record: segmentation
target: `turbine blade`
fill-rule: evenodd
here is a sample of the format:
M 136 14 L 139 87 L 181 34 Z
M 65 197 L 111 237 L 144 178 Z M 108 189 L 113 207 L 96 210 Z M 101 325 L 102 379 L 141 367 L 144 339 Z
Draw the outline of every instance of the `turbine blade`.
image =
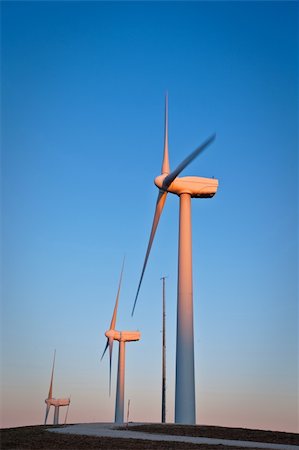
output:
M 180 163 L 178 167 L 167 176 L 166 177 L 163 182 L 163 189 L 167 189 L 177 176 L 182 172 L 184 168 L 190 164 L 204 149 L 213 142 L 216 136 L 216 134 L 214 134 L 211 136 L 205 141 L 195 150 L 186 158 Z
M 164 150 L 162 166 L 161 170 L 161 174 L 165 174 L 163 173 L 169 174 L 170 172 L 169 160 L 168 147 L 168 95 L 166 92 L 165 101 L 165 121 L 164 140 Z
M 45 420 L 44 425 L 46 425 L 47 420 L 50 408 L 50 405 L 47 405 L 46 408 Z
M 124 258 L 122 266 L 121 272 L 118 289 L 116 299 L 115 305 L 111 322 L 110 326 L 110 330 L 114 330 L 115 328 L 117 313 L 119 298 L 120 291 L 122 279 L 123 272 L 124 266 L 125 258 Z
M 70 403 L 71 397 L 70 395 L 69 400 L 69 405 L 68 403 L 65 417 L 64 425 L 66 425 L 68 415 Z
M 108 342 L 109 346 L 109 355 L 110 359 L 109 364 L 110 364 L 109 369 L 109 397 L 111 394 L 111 380 L 112 362 L 112 357 L 113 343 L 114 339 L 113 338 L 109 338 Z
M 54 351 L 54 356 L 52 369 L 50 385 L 48 396 L 48 399 L 51 399 L 52 397 L 53 380 L 53 378 L 55 362 L 56 352 L 56 348 Z
M 107 342 L 105 348 L 101 357 L 101 361 L 102 360 L 107 349 L 109 345 L 109 339 L 107 339 Z
M 160 190 L 158 196 L 156 204 L 156 208 L 154 217 L 149 241 L 143 266 L 139 283 L 131 315 L 133 316 L 136 305 L 137 300 L 141 285 L 145 270 L 150 252 L 156 231 L 164 206 L 166 200 L 167 192 L 165 191 Z

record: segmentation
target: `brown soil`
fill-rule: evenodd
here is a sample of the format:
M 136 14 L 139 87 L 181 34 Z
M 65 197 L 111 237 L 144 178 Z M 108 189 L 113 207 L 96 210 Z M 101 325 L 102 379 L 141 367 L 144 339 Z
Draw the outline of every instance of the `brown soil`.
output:
M 214 426 L 192 425 L 160 424 L 148 424 L 138 425 L 130 424 L 129 426 L 130 430 L 141 431 L 151 433 L 177 435 L 186 436 L 203 437 L 219 439 L 225 439 L 275 443 L 280 444 L 299 445 L 299 434 L 282 432 L 258 430 L 238 428 L 230 428 Z
M 193 449 L 204 450 L 244 450 L 244 448 L 213 445 L 202 445 L 186 443 L 158 441 L 149 441 L 141 440 L 108 438 L 55 433 L 47 431 L 47 427 L 41 426 L 31 426 L 29 427 L 24 427 L 5 429 L 1 430 L 0 439 L 2 449 L 18 450 L 22 449 L 43 450 L 51 449 L 68 450 L 86 449 L 111 450 L 189 450 Z M 166 425 L 157 425 L 129 426 L 130 430 L 137 428 L 139 432 L 143 429 L 149 432 L 153 432 L 199 436 L 204 434 L 193 434 L 198 427 Z M 236 429 L 230 429 L 215 427 L 203 427 L 207 429 L 218 429 L 227 430 L 228 433 L 221 435 L 226 438 L 232 438 L 230 433 Z M 212 434 L 208 437 L 221 437 Z M 295 441 L 287 441 L 293 444 Z M 253 430 L 241 430 L 244 431 L 255 431 Z M 162 432 L 161 428 L 166 430 Z M 265 432 L 270 434 L 273 432 Z M 278 433 L 278 435 L 286 433 Z M 267 442 L 275 442 L 272 440 Z

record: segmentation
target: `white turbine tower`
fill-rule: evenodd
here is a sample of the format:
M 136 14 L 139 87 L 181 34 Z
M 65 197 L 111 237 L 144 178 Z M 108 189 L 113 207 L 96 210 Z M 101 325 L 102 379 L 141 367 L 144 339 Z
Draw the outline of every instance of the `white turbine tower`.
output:
M 59 422 L 59 408 L 65 406 L 69 406 L 70 402 L 70 398 L 68 398 L 56 399 L 52 397 L 53 382 L 54 370 L 56 353 L 56 349 L 54 352 L 54 356 L 52 370 L 50 384 L 49 390 L 48 397 L 45 401 L 46 405 L 46 409 L 45 420 L 44 424 L 46 425 L 47 420 L 49 412 L 51 406 L 54 406 L 54 419 L 53 424 L 58 426 Z
M 141 335 L 139 331 L 119 331 L 115 330 L 119 298 L 124 264 L 123 262 L 120 278 L 116 299 L 115 305 L 109 330 L 104 333 L 107 338 L 107 342 L 101 360 L 109 346 L 110 361 L 109 382 L 109 395 L 111 391 L 111 373 L 112 355 L 113 343 L 116 339 L 119 343 L 118 368 L 117 379 L 115 411 L 115 423 L 124 423 L 124 400 L 125 378 L 125 342 L 139 341 Z
M 179 230 L 178 269 L 177 312 L 176 368 L 175 405 L 175 423 L 196 424 L 195 406 L 194 346 L 193 323 L 193 298 L 192 275 L 192 244 L 191 221 L 191 198 L 209 198 L 214 196 L 218 187 L 218 180 L 213 178 L 191 177 L 185 177 L 179 178 L 178 176 L 215 138 L 215 134 L 210 137 L 178 165 L 174 171 L 170 171 L 168 151 L 168 99 L 166 95 L 165 106 L 165 125 L 164 152 L 161 175 L 157 176 L 154 181 L 159 190 L 153 222 L 149 241 L 133 308 L 132 315 L 135 308 L 141 284 L 158 223 L 164 206 L 167 194 L 170 193 L 178 195 L 180 199 Z

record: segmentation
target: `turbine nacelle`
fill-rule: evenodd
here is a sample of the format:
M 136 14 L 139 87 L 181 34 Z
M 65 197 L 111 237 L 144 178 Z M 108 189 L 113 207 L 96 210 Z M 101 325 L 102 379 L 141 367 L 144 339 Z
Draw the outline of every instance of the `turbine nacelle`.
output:
M 136 341 L 140 340 L 141 334 L 139 331 L 121 331 L 113 330 L 109 329 L 111 330 L 106 331 L 105 335 L 108 339 L 112 339 L 120 342 L 123 341 L 123 342 Z
M 53 398 L 51 399 L 46 399 L 45 402 L 47 405 L 48 406 L 60 407 L 61 406 L 68 406 L 70 403 L 70 398 L 66 398 L 58 399 Z
M 218 185 L 218 180 L 214 178 L 194 177 L 190 176 L 184 177 L 176 177 L 172 183 L 168 186 L 165 186 L 165 181 L 164 181 L 168 174 L 163 174 L 156 177 L 154 181 L 155 185 L 161 190 L 165 192 L 169 192 L 175 194 L 179 196 L 184 193 L 191 195 L 191 197 L 200 198 L 209 198 L 214 196 L 217 191 Z

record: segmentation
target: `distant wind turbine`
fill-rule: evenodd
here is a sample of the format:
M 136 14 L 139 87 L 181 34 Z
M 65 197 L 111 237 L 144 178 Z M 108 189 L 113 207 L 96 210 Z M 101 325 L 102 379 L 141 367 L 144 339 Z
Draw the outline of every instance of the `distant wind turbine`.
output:
M 195 404 L 194 344 L 193 323 L 192 251 L 191 214 L 191 198 L 209 198 L 214 196 L 218 187 L 218 180 L 211 178 L 206 178 L 190 176 L 179 178 L 178 175 L 206 148 L 214 141 L 216 135 L 212 135 L 179 164 L 175 170 L 170 171 L 168 148 L 168 98 L 166 94 L 165 107 L 165 125 L 164 152 L 161 175 L 157 176 L 154 181 L 159 190 L 151 232 L 135 300 L 132 313 L 133 315 L 150 252 L 158 224 L 165 202 L 168 193 L 177 194 L 180 199 L 179 232 L 178 271 L 177 314 L 176 371 L 175 404 L 175 423 L 196 424 Z
M 49 412 L 51 406 L 54 406 L 54 419 L 53 424 L 58 426 L 59 422 L 59 408 L 62 406 L 69 406 L 70 402 L 70 398 L 55 399 L 52 395 L 54 370 L 55 365 L 56 349 L 54 352 L 54 357 L 53 361 L 51 377 L 49 390 L 48 397 L 45 401 L 46 405 L 46 409 L 45 420 L 44 424 L 46 425 L 47 420 Z
M 117 331 L 115 330 L 119 298 L 123 272 L 124 262 L 123 263 L 120 278 L 116 299 L 115 305 L 109 330 L 104 333 L 107 338 L 107 343 L 101 358 L 102 359 L 108 347 L 109 347 L 109 355 L 110 359 L 109 363 L 110 367 L 109 372 L 109 395 L 111 392 L 111 375 L 112 357 L 113 343 L 116 339 L 119 343 L 118 368 L 116 393 L 115 414 L 115 423 L 124 423 L 124 400 L 125 378 L 125 342 L 139 341 L 141 335 L 139 331 Z

